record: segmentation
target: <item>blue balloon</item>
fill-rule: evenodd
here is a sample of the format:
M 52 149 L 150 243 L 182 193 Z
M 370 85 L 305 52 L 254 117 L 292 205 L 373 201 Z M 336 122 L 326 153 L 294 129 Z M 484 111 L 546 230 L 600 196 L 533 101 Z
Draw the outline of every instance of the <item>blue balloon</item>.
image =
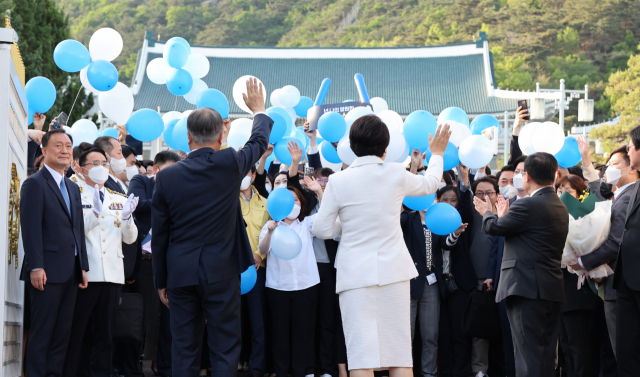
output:
M 351 99 L 346 99 L 348 100 L 344 100 L 343 103 L 354 102 L 355 102 L 355 101 Z
M 304 127 L 300 126 L 296 128 L 296 131 L 294 137 L 303 142 L 305 144 L 304 145 L 302 149 L 306 151 L 309 145 L 310 141 L 308 136 L 304 133 L 303 128 Z
M 119 132 L 116 128 L 112 127 L 108 127 L 110 128 L 106 128 L 101 131 L 100 136 L 107 136 L 112 137 L 116 139 L 118 138 Z
M 498 127 L 498 134 L 500 134 L 500 123 L 494 116 L 487 114 L 482 114 L 477 117 L 471 122 L 470 127 L 473 135 L 481 135 L 483 130 L 492 127 Z
M 458 149 L 453 143 L 449 142 L 443 156 L 443 161 L 444 165 L 443 168 L 444 171 L 450 170 L 457 166 L 460 162 L 458 154 Z M 425 159 L 424 166 L 428 166 L 428 162 L 432 156 L 430 149 L 425 150 Z
M 164 123 L 160 114 L 154 110 L 148 109 L 140 109 L 132 114 L 126 124 L 128 132 L 136 139 L 143 142 L 156 140 L 164 132 Z
M 288 143 L 292 141 L 296 143 L 300 149 L 304 147 L 303 142 L 302 142 L 296 138 L 289 136 L 283 138 L 275 144 L 274 149 L 274 153 L 277 159 L 282 163 L 290 166 L 292 163 L 292 159 L 291 154 L 288 149 Z M 304 152 L 303 155 L 304 158 Z
M 300 117 L 305 118 L 307 117 L 307 113 L 310 108 L 313 107 L 314 103 L 310 98 L 305 96 L 301 96 L 299 102 L 294 108 L 296 115 Z
M 319 137 L 315 138 L 317 139 L 317 144 L 320 145 L 324 140 L 323 138 Z
M 447 203 L 436 203 L 429 208 L 425 216 L 425 223 L 428 229 L 433 233 L 439 235 L 447 235 L 458 229 L 462 223 L 461 217 L 456 208 Z
M 178 41 L 174 40 L 166 44 L 163 51 L 163 56 L 166 62 L 170 67 L 178 69 L 183 67 L 186 63 L 190 54 L 189 49 L 182 43 Z
M 196 103 L 198 109 L 204 107 L 208 107 L 213 109 L 217 111 L 221 115 L 222 119 L 227 119 L 229 116 L 229 103 L 226 97 L 223 93 L 218 90 L 214 89 L 207 89 L 202 91 L 198 97 Z
M 177 42 L 183 45 L 187 48 L 189 56 L 191 53 L 191 48 L 189 43 L 184 38 L 180 37 L 173 37 L 168 40 L 167 40 L 166 44 Z
M 165 142 L 170 148 L 175 150 L 179 150 L 179 149 L 173 140 L 173 133 L 175 125 L 179 122 L 180 119 L 173 119 L 165 124 L 164 127 L 163 134 L 163 138 Z
M 61 70 L 68 72 L 77 72 L 88 66 L 91 62 L 91 57 L 89 52 L 83 44 L 75 40 L 68 39 L 61 42 L 56 46 L 53 53 L 53 57 L 56 64 Z
M 87 72 L 87 78 L 92 87 L 100 91 L 108 91 L 114 88 L 118 81 L 118 72 L 115 66 L 111 62 L 104 60 L 95 60 L 89 66 Z
M 327 141 L 323 141 L 321 144 L 322 155 L 328 162 L 333 163 L 340 163 L 342 162 L 338 154 L 336 149 L 332 144 Z
M 271 153 L 267 158 L 265 162 L 265 167 L 266 171 L 269 171 L 269 168 L 271 164 L 275 159 L 275 154 Z
M 251 291 L 255 285 L 257 278 L 257 272 L 255 266 L 250 266 L 246 271 L 241 274 L 241 296 Z
M 31 117 L 37 112 L 42 114 L 47 112 L 53 105 L 56 99 L 56 89 L 52 82 L 48 78 L 37 76 L 28 81 L 25 87 L 25 93 L 28 103 L 28 107 Z
M 35 114 L 35 111 L 33 111 L 30 109 L 28 109 L 28 125 L 31 125 L 33 122 L 33 118 Z
M 405 149 L 403 153 L 395 162 L 400 163 L 404 163 L 405 160 L 410 156 L 411 150 L 409 145 L 405 140 L 405 145 L 406 143 Z
M 439 114 L 438 119 L 438 124 L 443 124 L 444 121 L 451 120 L 462 124 L 469 127 L 469 119 L 465 111 L 460 108 L 456 107 L 450 107 L 445 109 Z
M 295 258 L 300 254 L 302 245 L 300 237 L 295 231 L 288 227 L 284 226 L 277 226 L 271 237 L 271 248 L 276 257 L 285 260 L 291 260 Z
M 287 129 L 287 123 L 285 119 L 281 114 L 276 112 L 273 112 L 269 114 L 274 123 L 270 134 L 269 141 L 270 144 L 274 144 L 284 137 Z
M 434 137 L 437 129 L 437 122 L 435 117 L 431 113 L 421 110 L 411 112 L 404 122 L 403 133 L 407 142 L 410 146 L 412 150 L 418 149 L 425 152 L 429 145 L 429 133 Z
M 288 113 L 286 109 L 279 107 L 271 107 L 267 109 L 266 108 L 266 113 L 270 115 L 270 114 L 274 112 L 278 113 L 283 116 L 283 117 L 287 123 L 287 129 L 285 132 L 285 136 L 290 136 L 294 131 L 294 123 L 292 119 L 290 114 Z
M 426 210 L 434 203 L 435 199 L 435 193 L 425 196 L 413 197 L 404 197 L 403 204 L 407 207 L 415 211 L 421 211 Z
M 270 215 L 272 219 L 276 221 L 280 221 L 287 217 L 290 214 L 294 207 L 295 201 L 293 193 L 286 188 L 281 187 L 273 190 L 270 194 L 267 200 L 267 208 Z
M 187 120 L 188 116 L 180 119 L 174 127 L 172 137 L 174 143 L 177 148 L 175 149 L 182 151 L 186 153 L 190 152 L 190 148 L 188 144 L 187 125 Z
M 578 145 L 577 140 L 571 136 L 566 136 L 564 144 L 560 151 L 554 156 L 557 161 L 559 166 L 563 168 L 567 168 L 572 167 L 578 164 L 581 160 L 581 156 Z
M 173 69 L 167 76 L 166 84 L 169 91 L 173 94 L 177 96 L 181 96 L 187 94 L 191 89 L 193 85 L 193 79 L 190 73 L 183 69 Z
M 322 115 L 318 120 L 318 129 L 320 133 L 327 141 L 332 142 L 339 142 L 341 138 L 345 135 L 347 127 L 345 118 L 339 113 L 335 112 L 329 112 Z

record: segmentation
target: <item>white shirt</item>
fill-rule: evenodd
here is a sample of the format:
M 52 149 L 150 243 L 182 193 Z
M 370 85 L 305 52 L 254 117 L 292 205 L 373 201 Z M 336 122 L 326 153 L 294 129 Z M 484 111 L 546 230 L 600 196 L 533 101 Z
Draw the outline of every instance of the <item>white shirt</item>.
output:
M 59 188 L 60 188 L 61 182 L 63 177 L 62 176 L 62 175 L 55 170 L 50 167 L 45 163 L 44 165 L 52 176 L 56 182 Z
M 248 205 L 250 201 L 254 194 L 254 192 L 252 188 L 251 189 L 249 197 L 245 197 L 244 193 L 241 191 L 240 193 L 246 204 Z
M 618 188 L 613 194 L 614 195 L 614 199 L 617 199 L 620 194 L 628 187 L 636 183 L 637 182 L 632 182 Z
M 145 254 L 152 254 L 151 245 L 151 240 L 149 240 L 149 241 L 143 244 L 142 243 L 141 249 L 142 247 L 142 253 Z M 148 234 L 149 234 L 150 237 L 152 234 L 152 230 L 150 230 Z
M 283 260 L 279 258 L 269 249 L 267 257 L 266 287 L 282 291 L 297 291 L 307 289 L 320 283 L 319 275 L 313 247 L 313 239 L 314 235 L 312 229 L 316 215 L 312 215 L 304 218 L 302 222 L 297 219 L 289 225 L 283 221 L 279 222 L 277 226 L 283 226 L 291 228 L 299 235 L 302 242 L 302 246 L 300 254 L 291 260 Z M 259 238 L 260 243 L 268 232 L 268 225 L 273 221 L 269 221 L 262 228 Z

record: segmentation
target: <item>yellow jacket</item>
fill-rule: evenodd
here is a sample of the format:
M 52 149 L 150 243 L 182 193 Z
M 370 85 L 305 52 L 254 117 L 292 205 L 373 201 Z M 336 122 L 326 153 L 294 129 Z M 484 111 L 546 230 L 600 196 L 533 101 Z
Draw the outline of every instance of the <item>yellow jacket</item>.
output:
M 241 192 L 240 195 L 240 201 L 243 217 L 247 225 L 246 230 L 253 253 L 258 254 L 262 259 L 261 267 L 266 266 L 266 256 L 260 253 L 258 249 L 259 241 L 259 236 L 264 225 L 271 219 L 267 209 L 267 199 L 261 196 L 255 187 L 251 186 L 253 194 L 248 204 L 246 202 Z

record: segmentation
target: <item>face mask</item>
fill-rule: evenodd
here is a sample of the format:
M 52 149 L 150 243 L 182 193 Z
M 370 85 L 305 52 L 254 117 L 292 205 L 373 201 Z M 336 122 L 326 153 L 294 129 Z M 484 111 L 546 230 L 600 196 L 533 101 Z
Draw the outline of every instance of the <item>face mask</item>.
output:
M 135 166 L 127 167 L 126 170 L 127 180 L 130 181 L 131 181 L 132 178 L 139 173 L 139 172 L 138 168 L 134 165 Z
M 294 204 L 294 207 L 290 214 L 287 217 L 287 219 L 293 220 L 297 218 L 299 216 L 301 209 L 300 205 Z
M 126 167 L 126 160 L 124 157 L 120 159 L 116 159 L 112 157 L 111 157 L 110 161 L 111 167 L 116 176 L 117 175 L 120 174 L 125 171 Z
M 251 184 L 251 177 L 247 176 L 245 176 L 242 180 L 240 188 L 240 190 L 245 190 L 249 188 Z
M 604 177 L 606 179 L 606 183 L 608 183 L 612 185 L 617 185 L 617 184 L 622 176 L 621 171 L 628 168 L 628 167 L 621 170 L 616 168 L 612 166 L 610 166 L 606 169 Z M 629 174 L 625 174 L 623 175 L 627 175 Z
M 266 188 L 267 193 L 271 193 L 272 189 L 272 186 L 270 185 L 265 185 L 265 190 Z
M 523 183 L 523 174 L 521 173 L 517 174 L 513 177 L 514 186 L 518 191 L 522 191 L 524 190 Z
M 90 169 L 89 170 L 88 175 L 91 180 L 92 181 L 97 184 L 104 184 L 107 180 L 109 176 L 109 172 L 107 168 L 102 166 L 97 166 Z
M 602 182 L 600 185 L 600 193 L 603 198 L 608 199 L 615 195 L 613 193 L 611 190 L 613 185 Z
M 441 189 L 446 186 L 446 183 L 441 181 L 440 183 L 439 181 L 438 189 Z
M 287 184 L 285 183 L 279 183 L 281 184 L 276 184 L 274 187 L 274 189 L 281 188 L 286 188 L 287 186 Z
M 505 199 L 509 200 L 514 198 L 517 194 L 517 189 L 513 186 L 511 185 L 507 185 L 503 187 L 499 187 L 500 193 Z

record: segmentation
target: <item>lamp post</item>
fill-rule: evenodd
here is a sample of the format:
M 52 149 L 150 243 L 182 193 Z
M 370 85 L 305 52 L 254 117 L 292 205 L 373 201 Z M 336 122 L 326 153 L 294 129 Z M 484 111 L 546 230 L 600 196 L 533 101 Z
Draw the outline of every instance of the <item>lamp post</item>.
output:
M 588 99 L 588 85 L 585 85 L 585 90 L 567 90 L 565 87 L 565 79 L 560 79 L 560 89 L 542 89 L 539 82 L 536 83 L 536 92 L 538 95 L 534 100 L 532 104 L 531 113 L 532 119 L 544 119 L 545 113 L 544 108 L 545 100 L 544 98 L 540 98 L 539 93 L 546 92 L 558 93 L 558 98 L 555 98 L 556 103 L 556 107 L 559 111 L 559 124 L 564 130 L 564 114 L 573 98 L 580 98 L 580 94 L 584 94 L 584 99 L 579 100 L 578 119 L 579 122 L 588 122 L 593 121 L 594 103 L 593 99 Z

